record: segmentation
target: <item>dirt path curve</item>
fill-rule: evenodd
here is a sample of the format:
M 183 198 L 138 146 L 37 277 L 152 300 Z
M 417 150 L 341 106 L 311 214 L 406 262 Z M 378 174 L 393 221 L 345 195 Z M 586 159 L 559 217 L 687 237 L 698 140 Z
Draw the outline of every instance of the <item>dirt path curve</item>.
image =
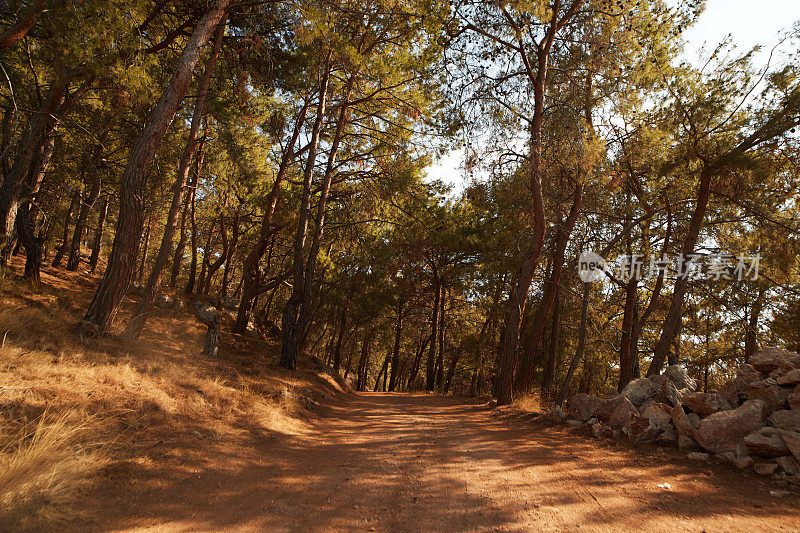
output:
M 217 530 L 290 531 L 716 531 L 800 531 L 800 509 L 796 498 L 772 499 L 768 482 L 723 466 L 712 469 L 649 449 L 647 453 L 588 439 L 557 429 L 540 427 L 462 399 L 423 395 L 365 394 L 328 409 L 308 435 L 290 439 L 265 437 L 248 451 L 223 447 L 210 457 L 187 455 L 175 460 L 186 468 L 108 509 L 99 529 L 178 531 Z M 668 482 L 672 490 L 657 487 Z

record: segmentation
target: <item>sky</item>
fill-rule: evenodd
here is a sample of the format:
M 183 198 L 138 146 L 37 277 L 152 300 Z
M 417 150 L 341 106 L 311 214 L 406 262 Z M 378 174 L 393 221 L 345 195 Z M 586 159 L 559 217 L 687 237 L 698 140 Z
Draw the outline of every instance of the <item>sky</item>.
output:
M 744 51 L 759 43 L 764 46 L 764 51 L 758 56 L 757 63 L 766 64 L 769 52 L 779 41 L 781 32 L 790 28 L 796 21 L 800 21 L 800 0 L 720 0 L 708 0 L 706 9 L 697 23 L 684 34 L 686 42 L 686 58 L 695 63 L 703 46 L 710 51 L 730 34 L 734 43 Z M 427 170 L 428 180 L 440 180 L 454 187 L 453 193 L 459 193 L 467 185 L 463 173 L 459 168 L 462 157 L 462 151 L 453 151 L 432 165 Z

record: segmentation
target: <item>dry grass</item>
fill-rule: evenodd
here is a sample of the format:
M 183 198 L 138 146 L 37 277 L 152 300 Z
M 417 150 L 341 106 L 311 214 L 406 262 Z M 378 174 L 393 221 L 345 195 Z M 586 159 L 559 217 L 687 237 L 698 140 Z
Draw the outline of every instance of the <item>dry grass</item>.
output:
M 74 424 L 65 415 L 52 419 L 45 412 L 31 431 L 24 432 L 0 454 L 0 530 L 39 528 L 45 526 L 49 528 L 74 518 L 76 514 L 75 504 L 92 484 L 106 460 L 100 443 L 88 444 L 89 426 L 85 424 Z
M 514 407 L 524 412 L 535 413 L 541 413 L 544 409 L 542 400 L 538 393 L 532 393 L 517 399 L 513 403 Z
M 29 527 L 70 519 L 76 507 L 76 498 L 94 482 L 117 474 L 116 464 L 157 462 L 154 450 L 161 441 L 175 447 L 203 436 L 205 446 L 225 445 L 254 432 L 296 435 L 308 431 L 308 409 L 316 394 L 335 394 L 339 385 L 311 370 L 289 375 L 276 366 L 276 346 L 266 341 L 224 339 L 218 360 L 207 360 L 200 356 L 204 331 L 190 315 L 156 310 L 139 342 L 130 345 L 112 337 L 82 343 L 69 332 L 88 303 L 94 281 L 82 275 L 44 269 L 41 286 L 35 287 L 6 276 L 0 280 L 0 531 L 17 524 Z M 123 322 L 132 302 L 127 302 L 119 320 Z

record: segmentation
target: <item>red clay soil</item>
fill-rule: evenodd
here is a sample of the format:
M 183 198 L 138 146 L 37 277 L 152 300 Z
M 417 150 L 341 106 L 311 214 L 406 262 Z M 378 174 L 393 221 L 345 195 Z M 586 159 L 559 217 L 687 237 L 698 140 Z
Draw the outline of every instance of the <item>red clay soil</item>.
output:
M 518 416 L 465 399 L 418 394 L 360 394 L 320 407 L 307 432 L 293 436 L 252 431 L 246 438 L 217 442 L 199 435 L 196 439 L 176 439 L 150 454 L 156 459 L 147 467 L 139 465 L 108 481 L 91 502 L 93 519 L 79 526 L 78 530 L 185 531 L 484 531 L 799 531 L 800 513 L 797 497 L 773 498 L 768 491 L 780 489 L 771 482 L 723 465 L 692 464 L 676 452 L 647 448 L 635 450 L 610 442 L 595 441 L 560 428 L 543 427 Z M 672 489 L 658 487 L 667 482 Z

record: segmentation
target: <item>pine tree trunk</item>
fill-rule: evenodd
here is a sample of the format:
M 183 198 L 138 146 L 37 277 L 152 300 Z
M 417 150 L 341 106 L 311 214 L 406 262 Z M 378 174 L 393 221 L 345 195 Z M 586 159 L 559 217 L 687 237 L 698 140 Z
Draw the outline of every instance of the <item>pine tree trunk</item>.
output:
M 590 283 L 583 283 L 583 293 L 581 313 L 581 320 L 578 335 L 578 346 L 575 353 L 572 358 L 568 371 L 559 393 L 557 405 L 562 406 L 568 393 L 571 381 L 584 353 L 586 341 L 586 334 L 588 319 L 588 309 L 590 290 Z
M 172 197 L 162 238 L 154 263 L 143 294 L 125 330 L 125 336 L 132 338 L 137 338 L 143 329 L 156 296 L 161 286 L 164 271 L 169 259 L 178 217 L 182 205 L 190 167 L 197 147 L 197 136 L 204 113 L 206 100 L 211 79 L 219 53 L 226 24 L 224 17 L 218 25 L 214 37 L 213 47 L 200 82 L 190 129 L 186 145 L 182 154 L 176 178 L 172 188 Z
M 388 392 L 393 392 L 395 389 L 398 382 L 399 373 L 400 353 L 402 328 L 404 313 L 404 302 L 401 301 L 398 307 L 397 318 L 395 328 L 395 336 L 391 361 L 391 371 L 388 388 Z
M 150 167 L 159 144 L 173 120 L 190 84 L 202 47 L 207 43 L 232 0 L 215 0 L 199 22 L 187 42 L 168 86 L 145 124 L 142 134 L 132 150 L 123 176 L 120 197 L 120 209 L 114 241 L 106 270 L 95 295 L 79 328 L 80 333 L 85 334 L 110 331 L 114 319 L 133 276 L 139 241 L 143 228 L 143 205 Z
M 560 318 L 561 306 L 561 289 L 557 287 L 553 303 L 553 310 L 550 342 L 547 359 L 546 359 L 542 376 L 542 385 L 541 387 L 543 395 L 549 394 L 551 388 L 555 377 L 555 369 L 558 356 L 558 347 L 561 322 Z
M 101 201 L 99 210 L 97 226 L 94 237 L 94 242 L 92 247 L 92 251 L 89 263 L 90 265 L 90 273 L 94 273 L 98 264 L 101 250 L 103 232 L 108 211 L 109 198 L 106 194 Z
M 60 245 L 51 265 L 52 267 L 59 268 L 68 248 L 71 219 L 80 201 L 80 192 L 77 188 L 74 192 L 65 218 L 61 245 Z
M 436 343 L 438 328 L 441 286 L 437 268 L 433 264 L 433 280 L 434 298 L 433 311 L 431 321 L 430 345 L 426 363 L 426 390 L 431 391 L 435 390 L 435 377 Z
M 293 283 L 291 295 L 285 306 L 282 321 L 282 341 L 280 363 L 283 367 L 291 370 L 295 369 L 297 356 L 301 348 L 300 343 L 300 332 L 298 326 L 299 313 L 304 294 L 305 283 L 303 253 L 306 240 L 308 222 L 310 214 L 310 201 L 313 172 L 320 132 L 322 128 L 328 96 L 328 86 L 330 75 L 329 58 L 325 64 L 323 76 L 319 92 L 320 96 L 316 119 L 308 149 L 309 151 L 303 178 L 303 187 L 298 224 L 294 245 Z
M 90 211 L 99 196 L 101 188 L 101 184 L 99 172 L 99 168 L 102 162 L 103 150 L 103 138 L 94 146 L 91 161 L 91 167 L 88 172 L 91 183 L 89 193 L 85 200 L 81 203 L 80 210 L 76 221 L 71 243 L 67 265 L 67 271 L 76 271 L 79 266 L 81 241 L 86 222 Z

